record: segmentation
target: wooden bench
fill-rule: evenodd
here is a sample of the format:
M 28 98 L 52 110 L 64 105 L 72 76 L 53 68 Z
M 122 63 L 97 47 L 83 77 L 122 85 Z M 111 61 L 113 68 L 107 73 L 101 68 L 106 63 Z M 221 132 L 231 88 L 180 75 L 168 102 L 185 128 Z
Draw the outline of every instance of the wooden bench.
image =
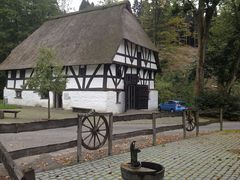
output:
M 2 110 L 3 113 L 7 113 L 14 114 L 14 118 L 17 118 L 17 113 L 21 112 L 19 111 L 21 110 Z

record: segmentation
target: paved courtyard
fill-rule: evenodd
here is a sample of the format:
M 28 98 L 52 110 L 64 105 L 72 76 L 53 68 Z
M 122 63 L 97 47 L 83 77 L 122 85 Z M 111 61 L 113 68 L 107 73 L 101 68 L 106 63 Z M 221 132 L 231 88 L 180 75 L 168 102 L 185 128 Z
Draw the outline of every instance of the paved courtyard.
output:
M 240 135 L 239 130 L 235 132 L 230 131 L 222 132 L 184 140 L 148 148 L 142 149 L 138 159 L 141 161 L 149 161 L 162 164 L 165 168 L 165 179 L 207 179 L 236 180 L 240 178 Z M 129 153 L 123 153 L 125 154 L 116 155 L 104 158 L 96 161 L 88 162 L 53 170 L 39 173 L 36 175 L 38 180 L 46 180 L 50 179 L 54 180 L 61 179 L 67 180 L 68 179 L 74 180 L 81 179 L 121 179 L 120 164 L 123 162 L 130 162 L 130 157 Z

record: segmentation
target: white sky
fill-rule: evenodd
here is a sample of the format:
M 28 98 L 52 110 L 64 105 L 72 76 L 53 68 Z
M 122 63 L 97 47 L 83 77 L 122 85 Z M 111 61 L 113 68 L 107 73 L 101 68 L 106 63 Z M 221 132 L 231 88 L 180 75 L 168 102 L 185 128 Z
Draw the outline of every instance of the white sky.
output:
M 70 12 L 78 11 L 80 4 L 82 1 L 83 0 L 65 0 L 67 4 L 67 11 Z M 96 4 L 100 4 L 99 3 L 100 0 L 89 0 L 90 3 L 94 2 L 92 3 Z M 131 6 L 134 0 L 130 0 L 131 4 Z M 63 0 L 58 0 L 61 1 L 65 1 Z

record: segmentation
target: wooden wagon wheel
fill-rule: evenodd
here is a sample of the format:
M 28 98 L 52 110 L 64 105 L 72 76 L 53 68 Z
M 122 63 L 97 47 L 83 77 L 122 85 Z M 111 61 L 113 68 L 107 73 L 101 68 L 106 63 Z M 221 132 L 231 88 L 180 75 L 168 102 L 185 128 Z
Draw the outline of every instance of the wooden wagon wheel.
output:
M 82 125 L 82 145 L 87 149 L 91 150 L 95 150 L 103 146 L 105 143 L 108 137 L 109 131 L 108 123 L 105 117 L 101 115 L 91 115 L 83 118 Z
M 191 111 L 188 111 L 186 115 L 186 119 L 187 117 L 186 122 L 186 130 L 189 131 L 193 131 L 196 125 L 195 122 L 194 117 Z

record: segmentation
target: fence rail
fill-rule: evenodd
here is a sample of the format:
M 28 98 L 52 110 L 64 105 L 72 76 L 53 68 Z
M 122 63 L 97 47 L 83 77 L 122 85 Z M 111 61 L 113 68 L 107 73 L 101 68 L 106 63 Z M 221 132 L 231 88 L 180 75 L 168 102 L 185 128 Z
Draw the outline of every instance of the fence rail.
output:
M 109 115 L 109 126 L 108 149 L 108 155 L 112 155 L 112 141 L 122 139 L 143 135 L 148 135 L 153 134 L 153 145 L 156 145 L 156 134 L 162 132 L 180 129 L 184 130 L 185 122 L 181 123 L 183 124 L 164 126 L 156 127 L 156 118 L 182 116 L 182 113 L 157 113 L 149 114 L 151 113 L 141 114 L 137 114 L 116 116 L 112 116 L 111 113 L 96 113 L 99 115 Z M 79 124 L 79 117 L 85 116 L 80 114 L 78 118 L 72 118 L 60 120 L 52 120 L 48 121 L 27 123 L 19 124 L 0 125 L 0 133 L 15 133 L 31 131 L 50 129 L 61 128 L 66 127 L 75 126 Z M 17 150 L 15 151 L 9 152 L 13 159 L 16 159 L 28 156 L 38 155 L 40 154 L 53 152 L 74 147 L 79 147 L 77 140 L 73 140 L 68 142 L 53 144 L 30 148 Z M 117 134 L 113 134 L 113 128 L 114 122 L 139 120 L 140 119 L 152 119 L 152 129 L 146 129 L 140 130 L 124 133 Z M 209 122 L 202 122 L 198 123 L 198 126 L 208 125 L 209 124 L 218 122 L 220 121 L 213 121 Z M 78 132 L 77 137 L 81 137 Z

